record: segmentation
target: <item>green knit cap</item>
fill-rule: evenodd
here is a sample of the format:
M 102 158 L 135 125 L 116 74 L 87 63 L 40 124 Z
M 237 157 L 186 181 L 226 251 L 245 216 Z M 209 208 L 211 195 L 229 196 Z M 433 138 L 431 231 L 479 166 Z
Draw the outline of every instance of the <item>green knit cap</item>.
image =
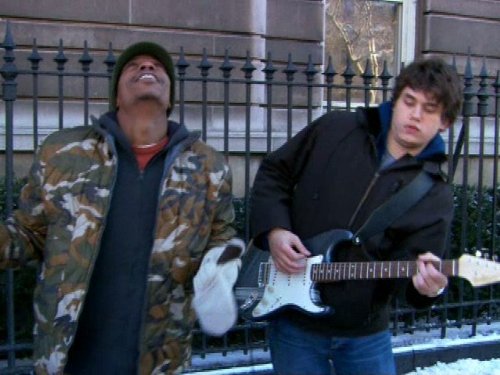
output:
M 163 65 L 170 80 L 170 107 L 167 111 L 167 115 L 169 115 L 173 109 L 175 98 L 175 79 L 174 66 L 170 55 L 164 48 L 157 44 L 152 42 L 143 41 L 132 45 L 125 49 L 120 56 L 117 61 L 113 72 L 110 89 L 110 110 L 116 110 L 117 85 L 122 71 L 125 65 L 133 58 L 140 55 L 146 55 L 151 56 L 158 60 Z

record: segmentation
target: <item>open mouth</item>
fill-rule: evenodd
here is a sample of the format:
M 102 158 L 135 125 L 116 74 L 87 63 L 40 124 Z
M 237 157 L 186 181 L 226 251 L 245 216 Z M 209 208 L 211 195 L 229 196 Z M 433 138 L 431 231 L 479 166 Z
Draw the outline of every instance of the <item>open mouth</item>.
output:
M 157 79 L 155 75 L 150 73 L 144 73 L 142 74 L 141 74 L 137 77 L 137 81 L 144 81 L 157 82 Z

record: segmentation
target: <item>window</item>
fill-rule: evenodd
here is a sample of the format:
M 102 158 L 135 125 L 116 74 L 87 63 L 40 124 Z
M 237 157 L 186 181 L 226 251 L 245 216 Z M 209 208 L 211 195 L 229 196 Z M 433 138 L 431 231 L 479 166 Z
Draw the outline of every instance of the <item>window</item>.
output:
M 325 67 L 330 56 L 336 70 L 340 75 L 345 68 L 347 57 L 352 60 L 354 71 L 358 75 L 365 71 L 367 59 L 371 61 L 374 76 L 380 75 L 383 69 L 384 61 L 387 61 L 389 71 L 394 76 L 398 73 L 401 63 L 406 63 L 412 61 L 414 57 L 415 41 L 415 24 L 416 0 L 326 0 L 325 5 Z

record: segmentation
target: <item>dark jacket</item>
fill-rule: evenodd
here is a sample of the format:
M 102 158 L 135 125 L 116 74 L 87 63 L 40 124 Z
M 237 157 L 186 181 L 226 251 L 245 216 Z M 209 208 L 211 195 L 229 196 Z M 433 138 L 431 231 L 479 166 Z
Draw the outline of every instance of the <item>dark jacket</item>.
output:
M 305 128 L 286 144 L 265 158 L 255 178 L 251 203 L 251 226 L 255 244 L 266 249 L 266 235 L 271 228 L 280 227 L 291 231 L 304 240 L 331 229 L 346 229 L 354 233 L 363 225 L 373 211 L 409 182 L 423 169 L 431 175 L 434 181 L 433 186 L 420 202 L 412 207 L 383 232 L 366 239 L 361 246 L 350 245 L 335 250 L 335 259 L 345 261 L 415 259 L 419 253 L 430 251 L 439 256 L 443 256 L 453 210 L 453 198 L 451 188 L 445 181 L 439 166 L 445 160 L 444 143 L 439 135 L 416 157 L 404 156 L 385 169 L 379 170 L 380 159 L 385 150 L 385 144 L 391 116 L 391 105 L 387 103 L 378 108 L 359 109 L 355 112 L 332 112 L 321 117 Z M 343 281 L 321 286 L 322 301 L 334 308 L 334 313 L 326 317 L 311 319 L 302 313 L 288 311 L 283 314 L 307 327 L 327 333 L 344 336 L 358 336 L 377 332 L 388 328 L 390 299 L 399 289 L 407 299 L 415 308 L 429 306 L 435 299 L 420 296 L 408 279 L 403 281 L 388 280 L 368 281 Z

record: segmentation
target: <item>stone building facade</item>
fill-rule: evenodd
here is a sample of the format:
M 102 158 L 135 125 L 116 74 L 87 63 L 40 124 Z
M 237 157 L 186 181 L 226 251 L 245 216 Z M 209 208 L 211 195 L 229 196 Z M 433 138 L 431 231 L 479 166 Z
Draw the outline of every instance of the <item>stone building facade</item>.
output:
M 35 42 L 41 58 L 39 70 L 56 70 L 54 58 L 60 49 L 64 51 L 66 71 L 81 71 L 80 59 L 85 45 L 92 57 L 91 70 L 107 75 L 105 60 L 110 50 L 117 54 L 133 42 L 147 40 L 158 42 L 171 52 L 175 62 L 183 52 L 192 74 L 199 74 L 198 67 L 204 54 L 210 58 L 212 75 L 223 77 L 219 67 L 227 54 L 234 66 L 233 74 L 243 78 L 242 67 L 248 59 L 255 65 L 254 79 L 265 79 L 264 69 L 268 59 L 272 59 L 277 74 L 283 76 L 288 57 L 293 55 L 293 62 L 301 73 L 310 63 L 320 72 L 324 71 L 325 0 L 96 0 L 69 2 L 61 0 L 28 0 L 20 2 L 0 0 L 0 30 L 5 30 L 8 21 L 14 37 L 17 69 L 30 69 L 29 55 Z M 414 39 L 414 56 L 440 56 L 450 61 L 454 58 L 459 72 L 463 72 L 469 57 L 473 73 L 478 76 L 484 63 L 492 80 L 500 69 L 500 2 L 495 0 L 403 0 L 404 5 L 414 8 L 414 36 L 412 28 L 409 36 Z M 39 76 L 39 131 L 42 137 L 58 128 L 58 117 L 62 117 L 65 127 L 83 123 L 82 106 L 82 86 L 80 78 L 66 77 L 63 85 L 64 109 L 62 115 L 57 97 L 62 90 L 56 78 L 48 76 Z M 17 175 L 24 175 L 34 147 L 32 139 L 32 84 L 30 79 L 19 77 L 15 111 L 16 124 L 14 146 L 20 153 L 15 159 Z M 230 113 L 230 146 L 236 171 L 241 170 L 242 159 L 236 156 L 243 151 L 245 119 L 244 85 L 232 89 Z M 252 87 L 251 105 L 252 150 L 265 151 L 266 134 L 265 85 Z M 223 110 L 220 104 L 223 100 L 222 85 L 209 86 L 209 103 L 205 112 L 210 141 L 218 148 L 222 147 Z M 195 85 L 185 85 L 185 121 L 189 128 L 200 127 L 201 88 Z M 91 78 L 89 86 L 89 113 L 97 116 L 107 110 L 108 85 L 105 79 Z M 285 109 L 273 111 L 273 149 L 283 141 Z M 307 113 L 294 108 L 294 132 L 307 124 Z M 304 105 L 307 99 L 303 94 L 297 94 L 294 100 L 297 108 Z M 313 104 L 319 109 L 324 98 L 320 92 L 313 96 Z M 273 103 L 284 103 L 284 91 L 277 91 Z M 487 132 L 491 140 L 493 119 L 489 119 Z M 0 105 L 0 124 L 4 123 L 4 112 Z M 296 74 L 298 80 L 305 80 L 304 74 Z M 175 110 L 172 117 L 177 120 L 180 114 Z M 315 79 L 321 81 L 324 77 L 319 73 Z M 492 142 L 487 140 L 487 147 L 492 148 Z M 254 172 L 259 161 L 252 166 Z

